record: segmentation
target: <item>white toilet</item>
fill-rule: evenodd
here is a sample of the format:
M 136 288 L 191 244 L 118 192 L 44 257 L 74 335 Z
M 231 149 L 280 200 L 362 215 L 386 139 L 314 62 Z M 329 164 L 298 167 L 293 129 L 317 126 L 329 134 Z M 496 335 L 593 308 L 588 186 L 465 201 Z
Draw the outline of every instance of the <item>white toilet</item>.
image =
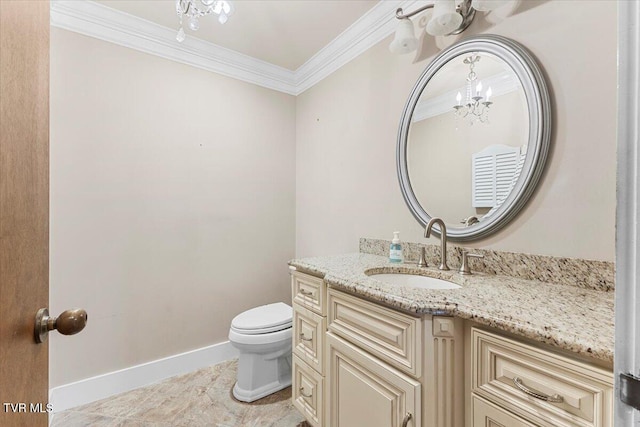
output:
M 292 309 L 289 305 L 280 302 L 254 308 L 237 315 L 232 321 L 229 333 L 229 340 L 234 347 L 240 351 L 237 374 L 237 381 L 233 389 L 233 394 L 236 399 L 246 402 L 251 402 L 278 391 L 291 385 L 292 329 Z

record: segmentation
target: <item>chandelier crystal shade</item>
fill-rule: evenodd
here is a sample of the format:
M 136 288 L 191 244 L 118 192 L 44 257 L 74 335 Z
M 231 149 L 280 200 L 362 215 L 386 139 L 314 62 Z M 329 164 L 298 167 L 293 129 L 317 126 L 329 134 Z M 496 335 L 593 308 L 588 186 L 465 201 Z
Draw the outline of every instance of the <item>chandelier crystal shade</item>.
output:
M 179 21 L 180 26 L 176 38 L 179 43 L 185 41 L 185 34 L 183 26 L 183 22 L 186 18 L 188 28 L 193 31 L 199 30 L 199 18 L 207 15 L 214 14 L 218 16 L 218 21 L 222 24 L 226 23 L 229 16 L 233 13 L 234 9 L 230 0 L 176 0 L 176 11 Z

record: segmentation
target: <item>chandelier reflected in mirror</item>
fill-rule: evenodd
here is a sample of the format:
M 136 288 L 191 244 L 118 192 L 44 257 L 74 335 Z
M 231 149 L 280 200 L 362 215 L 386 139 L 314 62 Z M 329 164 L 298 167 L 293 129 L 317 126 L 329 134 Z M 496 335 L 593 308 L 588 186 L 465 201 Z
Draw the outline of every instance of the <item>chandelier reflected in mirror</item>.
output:
M 218 21 L 222 24 L 226 23 L 229 17 L 233 12 L 234 8 L 230 0 L 176 0 L 176 12 L 178 16 L 180 26 L 176 38 L 179 43 L 185 41 L 185 34 L 183 26 L 183 19 L 187 19 L 188 28 L 193 31 L 199 30 L 199 18 L 205 16 L 212 14 L 218 15 Z
M 461 118 L 468 118 L 470 126 L 476 122 L 489 123 L 489 114 L 490 106 L 494 103 L 489 100 L 492 94 L 492 87 L 488 87 L 484 95 L 482 93 L 482 82 L 478 80 L 478 76 L 474 69 L 476 64 L 481 58 L 478 54 L 474 53 L 462 61 L 469 66 L 470 70 L 466 80 L 466 95 L 464 105 L 462 102 L 462 93 L 458 92 L 456 98 L 456 105 L 453 106 L 456 119 Z

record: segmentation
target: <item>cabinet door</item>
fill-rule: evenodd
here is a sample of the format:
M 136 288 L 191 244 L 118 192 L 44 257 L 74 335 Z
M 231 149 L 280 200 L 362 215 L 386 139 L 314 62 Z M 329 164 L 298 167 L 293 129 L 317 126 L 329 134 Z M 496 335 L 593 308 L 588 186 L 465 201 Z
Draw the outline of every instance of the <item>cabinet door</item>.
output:
M 421 427 L 421 388 L 420 383 L 333 334 L 327 333 L 328 372 L 327 381 L 328 386 L 326 416 L 331 427 L 353 427 L 357 426 L 378 427 L 402 427 L 404 420 L 408 418 L 407 427 Z
M 501 408 L 482 399 L 472 394 L 472 427 L 535 427 L 535 425 L 525 421 Z

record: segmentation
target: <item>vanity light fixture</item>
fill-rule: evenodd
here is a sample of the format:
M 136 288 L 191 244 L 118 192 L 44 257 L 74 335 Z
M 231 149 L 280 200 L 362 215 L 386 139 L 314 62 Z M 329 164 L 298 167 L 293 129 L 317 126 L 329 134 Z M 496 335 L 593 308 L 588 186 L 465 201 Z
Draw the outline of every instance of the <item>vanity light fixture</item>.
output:
M 488 123 L 488 115 L 490 107 L 493 103 L 489 100 L 492 94 L 492 87 L 488 87 L 485 93 L 485 97 L 482 96 L 482 83 L 478 78 L 477 74 L 474 70 L 475 64 L 480 61 L 481 57 L 476 52 L 463 60 L 464 64 L 468 64 L 470 69 L 469 73 L 466 80 L 466 100 L 464 104 L 461 103 L 462 99 L 462 94 L 458 92 L 456 98 L 456 105 L 453 106 L 457 118 L 462 118 L 469 117 L 471 126 L 476 120 L 484 123 Z
M 416 50 L 418 43 L 412 22 L 410 18 L 428 9 L 433 9 L 433 14 L 426 26 L 426 32 L 432 36 L 455 35 L 462 33 L 473 21 L 476 11 L 489 12 L 509 2 L 511 0 L 434 0 L 434 2 L 421 7 L 414 11 L 405 14 L 402 8 L 396 9 L 396 17 L 399 21 L 395 36 L 389 48 L 392 53 L 405 54 Z
M 233 13 L 234 9 L 230 0 L 176 0 L 176 12 L 178 16 L 180 25 L 176 38 L 179 43 L 185 41 L 185 33 L 183 27 L 183 18 L 187 19 L 189 29 L 196 32 L 199 28 L 199 17 L 206 16 L 212 14 L 218 15 L 218 21 L 222 24 L 226 23 L 229 16 Z

